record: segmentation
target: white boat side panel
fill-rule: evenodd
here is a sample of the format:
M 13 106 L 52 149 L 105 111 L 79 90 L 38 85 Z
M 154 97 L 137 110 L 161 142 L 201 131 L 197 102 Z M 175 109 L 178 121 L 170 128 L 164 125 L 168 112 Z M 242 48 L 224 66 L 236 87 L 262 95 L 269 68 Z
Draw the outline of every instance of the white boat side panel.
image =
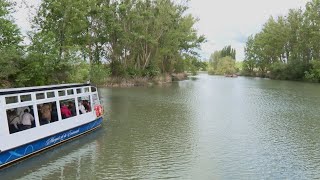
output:
M 9 134 L 9 130 L 8 123 L 7 119 L 3 119 L 3 118 L 7 118 L 7 116 L 5 108 L 5 98 L 2 96 L 0 96 L 0 118 L 1 116 L 0 123 L 0 137 L 4 136 L 5 135 Z M 6 141 L 0 141 L 1 142 L 0 144 L 4 143 Z
M 19 132 L 13 134 L 9 134 L 0 137 L 0 142 L 2 142 L 0 146 L 0 150 L 3 151 L 22 145 L 31 142 L 41 139 L 48 136 L 53 135 L 60 132 L 88 123 L 96 119 L 96 117 L 94 113 L 94 111 L 92 111 L 92 112 L 69 118 L 48 124 L 40 126 L 27 130 Z

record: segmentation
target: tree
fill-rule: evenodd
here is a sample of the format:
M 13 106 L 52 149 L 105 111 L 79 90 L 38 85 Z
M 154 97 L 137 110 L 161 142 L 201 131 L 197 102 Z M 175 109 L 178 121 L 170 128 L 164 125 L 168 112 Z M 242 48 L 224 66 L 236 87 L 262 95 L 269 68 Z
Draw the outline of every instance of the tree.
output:
M 230 46 L 225 46 L 222 50 L 218 51 L 215 51 L 211 56 L 209 60 L 209 66 L 208 73 L 211 74 L 215 74 L 220 75 L 237 73 L 236 72 L 235 64 L 236 50 L 234 49 L 229 45 Z
M 199 48 L 201 43 L 205 40 L 203 36 L 198 36 L 193 26 L 197 20 L 190 15 L 184 15 L 187 8 L 186 6 L 177 4 L 170 0 L 148 1 L 138 0 L 140 1 L 124 1 L 114 2 L 112 6 L 114 8 L 111 20 L 113 23 L 110 28 L 110 53 L 107 58 L 111 63 L 113 75 L 120 75 L 128 70 L 134 71 L 138 74 L 151 74 L 147 71 L 166 73 L 171 73 L 176 71 L 174 70 L 183 71 L 176 66 L 184 64 L 180 62 L 187 58 L 184 56 L 196 56 L 195 49 Z
M 221 58 L 229 56 L 230 57 L 235 60 L 236 58 L 236 50 L 230 47 L 232 46 L 230 45 L 225 47 L 220 51 L 220 54 Z
M 1 86 L 12 86 L 15 78 L 20 71 L 19 69 L 19 65 L 22 59 L 22 48 L 19 44 L 22 40 L 22 36 L 16 24 L 14 24 L 10 15 L 13 11 L 13 4 L 6 0 L 0 0 L 0 55 L 1 53 L 0 60 L 1 65 L 0 70 L 0 80 Z
M 29 34 L 33 44 L 28 47 L 26 57 L 22 64 L 22 69 L 24 73 L 20 73 L 17 80 L 20 84 L 37 85 L 83 81 L 89 79 L 99 79 L 91 76 L 100 76 L 95 72 L 101 72 L 100 77 L 109 75 L 127 77 L 146 76 L 150 78 L 162 73 L 184 72 L 186 67 L 184 61 L 191 59 L 200 59 L 196 51 L 205 40 L 204 36 L 199 36 L 193 27 L 197 20 L 185 11 L 189 8 L 185 5 L 177 3 L 171 0 L 120 0 L 116 1 L 102 0 L 43 0 L 33 21 L 33 29 Z M 92 69 L 99 69 L 93 73 Z
M 33 22 L 33 31 L 29 33 L 33 44 L 28 49 L 28 55 L 24 64 L 24 73 L 19 76 L 18 80 L 21 84 L 38 85 L 74 82 L 83 82 L 89 79 L 91 63 L 99 63 L 100 61 L 102 52 L 98 51 L 102 48 L 96 44 L 100 44 L 97 39 L 101 40 L 96 26 L 99 26 L 96 15 L 99 7 L 97 1 L 93 0 L 43 0 Z M 88 72 L 82 74 L 88 74 L 82 76 L 83 79 L 73 77 L 79 77 L 78 70 L 79 67 L 86 68 L 79 71 Z M 84 66 L 83 63 L 86 63 L 89 62 L 90 66 Z
M 236 73 L 235 61 L 232 57 L 228 56 L 224 57 L 220 59 L 215 73 L 219 75 L 227 75 Z
M 317 68 L 314 62 L 320 60 L 320 44 L 319 46 L 320 35 L 319 31 L 320 27 L 320 20 L 319 16 L 320 2 L 319 0 L 312 0 L 306 4 L 305 10 L 299 9 L 291 9 L 287 16 L 280 16 L 276 18 L 270 17 L 269 19 L 264 25 L 261 32 L 249 37 L 245 49 L 246 59 L 244 62 L 244 74 L 250 74 L 248 75 L 258 74 L 261 76 L 268 76 L 272 78 L 298 80 L 304 79 L 306 72 L 316 72 L 315 70 L 311 70 L 312 67 Z M 257 68 L 259 72 L 253 73 L 254 68 Z
M 243 61 L 242 68 L 243 69 L 242 72 L 244 75 L 254 76 L 254 69 L 256 68 L 257 64 L 257 59 L 258 59 L 255 52 L 254 47 L 255 40 L 253 36 L 250 36 L 247 41 L 246 43 L 245 50 L 245 60 Z

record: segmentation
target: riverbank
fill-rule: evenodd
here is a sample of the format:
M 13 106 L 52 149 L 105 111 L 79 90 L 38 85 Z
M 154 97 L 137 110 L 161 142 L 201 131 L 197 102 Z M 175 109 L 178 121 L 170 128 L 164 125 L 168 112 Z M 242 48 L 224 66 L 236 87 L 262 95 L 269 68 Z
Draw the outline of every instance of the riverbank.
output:
M 250 77 L 265 78 L 267 78 L 273 80 L 290 81 L 306 82 L 313 83 L 319 83 L 319 81 L 310 79 L 307 79 L 307 78 L 303 76 L 291 77 L 283 75 L 284 76 L 280 76 L 276 74 L 270 73 L 272 72 L 268 72 L 264 74 L 258 73 L 245 74 L 247 73 L 242 73 L 238 76 Z
M 160 85 L 170 83 L 174 81 L 179 81 L 187 79 L 188 75 L 187 73 L 175 73 L 171 74 L 163 74 L 152 78 L 148 77 L 136 77 L 132 78 L 116 77 L 111 77 L 107 78 L 107 80 L 105 84 L 100 85 L 100 86 L 105 87 L 128 87 L 141 86 L 145 86 Z

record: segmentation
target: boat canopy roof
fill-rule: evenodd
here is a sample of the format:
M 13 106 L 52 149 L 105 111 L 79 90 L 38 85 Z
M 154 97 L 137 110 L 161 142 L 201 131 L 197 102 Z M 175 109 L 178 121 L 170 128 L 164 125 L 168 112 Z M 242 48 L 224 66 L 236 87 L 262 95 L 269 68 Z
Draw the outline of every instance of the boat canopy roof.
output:
M 56 85 L 38 86 L 28 87 L 18 88 L 0 89 L 0 95 L 16 94 L 19 93 L 33 92 L 42 91 L 50 90 L 61 89 L 73 88 L 86 86 L 90 86 L 90 84 L 88 83 L 75 83 L 73 84 L 62 84 Z

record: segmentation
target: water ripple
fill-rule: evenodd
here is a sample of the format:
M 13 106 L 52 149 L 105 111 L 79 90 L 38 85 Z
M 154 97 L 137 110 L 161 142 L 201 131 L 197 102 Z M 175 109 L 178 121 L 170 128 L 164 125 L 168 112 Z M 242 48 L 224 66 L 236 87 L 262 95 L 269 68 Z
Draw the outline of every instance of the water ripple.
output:
M 8 179 L 144 179 L 315 179 L 320 178 L 320 140 L 319 136 L 320 132 L 320 85 L 295 82 L 277 81 L 255 78 L 231 78 L 203 75 L 199 75 L 196 79 L 183 81 L 169 86 L 147 88 L 143 87 L 123 89 L 101 89 L 100 92 L 104 99 L 107 115 L 102 129 L 93 136 L 86 136 L 53 150 L 1 172 L 1 178 Z

